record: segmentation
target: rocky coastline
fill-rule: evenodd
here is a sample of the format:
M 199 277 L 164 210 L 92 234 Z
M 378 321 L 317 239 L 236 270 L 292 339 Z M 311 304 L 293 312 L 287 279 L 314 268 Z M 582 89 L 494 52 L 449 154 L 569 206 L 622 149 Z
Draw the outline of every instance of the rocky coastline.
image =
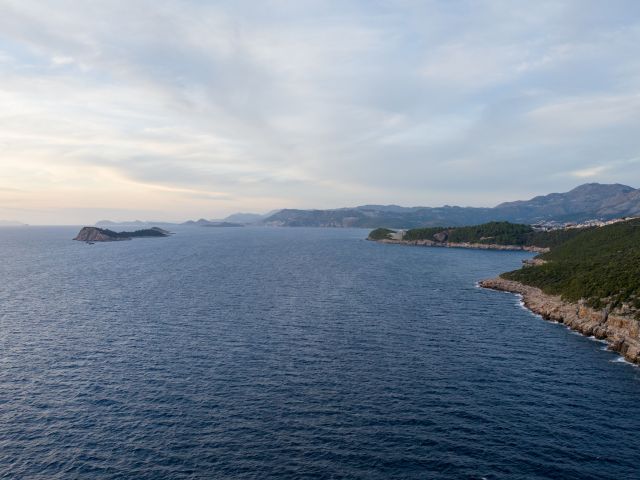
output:
M 627 360 L 636 364 L 640 364 L 640 322 L 632 316 L 616 312 L 611 312 L 607 309 L 599 310 L 588 307 L 583 302 L 573 303 L 564 301 L 560 297 L 546 294 L 540 289 L 498 277 L 479 282 L 480 287 L 507 292 L 521 295 L 526 308 L 548 320 L 559 322 L 584 335 L 607 341 L 610 349 L 619 353 Z
M 429 240 L 410 240 L 388 239 L 381 239 L 379 240 L 372 240 L 380 243 L 391 244 L 396 244 L 414 246 L 439 247 L 444 248 L 461 248 L 474 249 L 491 250 L 514 251 L 528 251 L 538 253 L 545 253 L 549 251 L 549 248 L 532 246 L 509 245 L 480 243 L 460 242 L 440 242 Z

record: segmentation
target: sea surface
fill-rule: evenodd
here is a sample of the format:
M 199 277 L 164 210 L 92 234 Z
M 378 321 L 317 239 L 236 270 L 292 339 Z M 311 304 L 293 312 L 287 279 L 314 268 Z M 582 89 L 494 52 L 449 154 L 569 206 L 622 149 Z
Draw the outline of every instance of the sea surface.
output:
M 171 237 L 89 245 L 71 241 L 79 227 L 0 228 L 0 478 L 23 479 L 483 479 L 640 479 L 640 369 L 623 362 L 597 342 L 570 332 L 564 326 L 544 321 L 520 307 L 516 296 L 477 288 L 476 281 L 519 266 L 526 253 L 411 247 L 367 243 L 365 230 L 182 227 Z

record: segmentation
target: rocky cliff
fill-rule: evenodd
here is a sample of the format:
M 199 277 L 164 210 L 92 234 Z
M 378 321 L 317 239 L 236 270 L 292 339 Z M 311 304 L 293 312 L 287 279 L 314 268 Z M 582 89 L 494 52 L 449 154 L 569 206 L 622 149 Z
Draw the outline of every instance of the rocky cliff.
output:
M 624 358 L 633 363 L 640 364 L 640 322 L 631 316 L 609 311 L 608 309 L 598 310 L 585 306 L 582 302 L 574 303 L 563 301 L 560 296 L 553 296 L 543 293 L 540 289 L 502 278 L 495 278 L 480 282 L 480 287 L 520 294 L 526 307 L 546 319 L 559 322 L 582 334 L 604 340 L 608 343 L 610 349 L 620 353 Z
M 130 240 L 130 237 L 127 237 L 115 235 L 114 236 L 112 231 L 95 227 L 83 227 L 77 235 L 73 240 L 89 242 L 102 242 L 109 241 Z

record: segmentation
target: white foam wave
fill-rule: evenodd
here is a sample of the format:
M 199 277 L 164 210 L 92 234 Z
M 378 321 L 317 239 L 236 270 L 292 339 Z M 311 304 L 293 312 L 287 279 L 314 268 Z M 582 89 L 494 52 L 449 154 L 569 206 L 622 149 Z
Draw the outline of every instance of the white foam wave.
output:
M 600 343 L 606 344 L 608 343 L 607 341 L 603 339 L 599 339 L 594 336 L 589 336 L 588 338 L 593 341 Z
M 614 363 L 622 363 L 627 364 L 634 367 L 638 367 L 640 366 L 631 362 L 630 362 L 623 357 L 621 356 L 619 356 L 609 362 Z

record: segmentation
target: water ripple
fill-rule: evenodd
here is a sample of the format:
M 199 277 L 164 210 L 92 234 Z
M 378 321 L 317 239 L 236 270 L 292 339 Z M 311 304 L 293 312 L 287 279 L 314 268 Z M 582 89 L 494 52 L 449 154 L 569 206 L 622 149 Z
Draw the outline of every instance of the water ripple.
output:
M 364 231 L 305 229 L 181 229 L 175 237 L 89 246 L 68 240 L 76 231 L 69 228 L 0 229 L 0 452 L 0 478 L 141 478 L 293 478 L 363 478 L 611 479 L 636 478 L 640 461 L 640 369 L 614 362 L 616 354 L 601 350 L 601 345 L 523 311 L 515 297 L 476 288 L 477 280 L 518 266 L 523 253 L 413 248 L 378 245 L 363 241 Z

